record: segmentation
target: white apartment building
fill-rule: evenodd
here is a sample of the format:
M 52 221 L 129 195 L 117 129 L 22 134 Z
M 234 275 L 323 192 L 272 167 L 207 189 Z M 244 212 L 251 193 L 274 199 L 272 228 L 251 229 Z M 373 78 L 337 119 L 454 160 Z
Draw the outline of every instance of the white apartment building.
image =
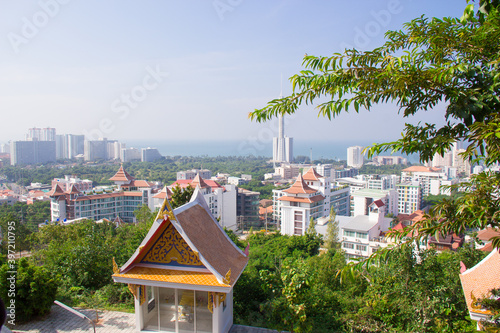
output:
M 350 216 L 368 215 L 370 210 L 369 209 L 370 205 L 374 202 L 381 200 L 384 204 L 384 213 L 389 214 L 398 215 L 398 192 L 394 189 L 383 190 L 373 189 L 368 189 L 364 188 L 366 189 L 361 189 L 351 194 L 351 211 Z
M 304 235 L 308 227 L 311 218 L 316 219 L 323 216 L 324 208 L 324 197 L 319 190 L 309 187 L 303 179 L 300 173 L 295 183 L 288 189 L 274 192 L 276 199 L 276 205 L 273 206 L 279 214 L 279 220 L 281 233 L 287 235 Z
M 149 148 L 142 148 L 141 151 L 141 161 L 144 162 L 153 162 L 162 158 L 162 156 L 158 150 L 159 149 L 147 147 Z
M 430 194 L 435 195 L 443 194 L 435 190 L 440 188 L 435 185 L 431 187 L 431 181 L 436 180 L 440 182 L 449 180 L 447 174 L 440 168 L 420 166 L 412 166 L 401 171 L 401 183 L 405 183 L 410 182 L 414 183 L 417 182 L 421 187 L 421 195 L 424 197 Z
M 120 152 L 120 159 L 122 162 L 139 161 L 141 160 L 141 152 L 140 150 L 136 148 L 131 147 L 129 148 L 122 148 Z
M 198 173 L 194 179 L 178 179 L 168 187 L 171 191 L 177 184 L 182 188 L 189 186 L 196 188 L 198 187 L 206 202 L 207 203 L 214 218 L 218 220 L 220 225 L 229 229 L 235 230 L 237 226 L 237 190 L 236 186 L 230 184 L 222 186 L 216 182 L 211 180 L 204 180 Z
M 349 210 L 350 190 L 348 186 L 338 186 L 332 183 L 329 178 L 326 178 L 317 173 L 312 166 L 303 176 L 299 174 L 296 181 L 289 189 L 283 190 L 273 190 L 273 217 L 281 226 L 282 233 L 291 235 L 296 234 L 303 234 L 307 229 L 310 218 L 317 219 L 329 215 L 331 207 L 336 211 L 337 215 L 349 215 Z
M 383 201 L 379 200 L 372 203 L 369 207 L 369 214 L 356 216 L 348 218 L 344 218 L 344 222 L 339 226 L 341 238 L 341 246 L 345 253 L 348 260 L 360 258 L 367 258 L 375 252 L 381 247 L 387 246 L 387 243 L 384 239 L 383 233 L 389 230 L 392 219 L 384 217 L 385 213 Z
M 402 164 L 406 165 L 407 163 L 407 159 L 400 156 L 376 156 L 372 158 L 372 161 L 378 165 L 395 165 Z
M 210 170 L 206 169 L 191 169 L 193 170 L 181 171 L 177 172 L 176 175 L 176 179 L 179 180 L 187 180 L 194 179 L 199 174 L 201 178 L 205 180 L 209 179 L 212 177 L 212 173 Z
M 300 167 L 297 165 L 283 164 L 279 167 L 276 167 L 274 173 L 280 175 L 282 180 L 283 179 L 292 179 L 296 178 L 299 175 L 300 171 Z
M 422 198 L 423 198 L 422 191 L 422 187 L 418 181 L 411 182 L 407 182 L 399 184 L 396 186 L 398 194 L 398 209 L 400 214 L 411 214 L 421 208 Z
M 382 247 L 386 247 L 389 243 L 386 239 L 384 233 L 388 231 L 392 220 L 393 219 L 384 217 L 385 213 L 385 207 L 381 199 L 370 204 L 368 215 L 360 215 L 352 217 L 348 216 L 337 216 L 335 220 L 338 222 L 339 232 L 337 241 L 341 242 L 341 246 L 345 253 L 348 260 L 359 258 L 366 258 Z M 319 234 L 326 235 L 329 222 L 326 217 L 319 220 L 316 226 L 316 230 Z
M 347 148 L 347 165 L 351 167 L 358 168 L 359 168 L 363 166 L 364 160 L 364 155 L 362 152 L 364 148 L 365 147 L 359 146 L 353 146 Z
M 293 162 L 293 138 L 284 135 L 284 131 L 285 133 L 284 126 L 284 119 L 283 115 L 278 115 L 278 122 L 279 132 L 277 137 L 273 137 L 273 162 L 278 163 L 284 162 L 289 163 Z

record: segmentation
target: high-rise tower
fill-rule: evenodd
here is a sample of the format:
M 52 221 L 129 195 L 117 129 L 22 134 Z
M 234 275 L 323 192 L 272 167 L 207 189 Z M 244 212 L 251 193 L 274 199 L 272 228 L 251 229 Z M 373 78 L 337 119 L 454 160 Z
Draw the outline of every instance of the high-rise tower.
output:
M 293 160 L 293 138 L 284 135 L 284 116 L 280 114 L 278 118 L 278 137 L 273 137 L 273 162 L 278 163 L 286 162 L 290 164 Z M 279 97 L 281 98 L 283 97 L 282 92 Z

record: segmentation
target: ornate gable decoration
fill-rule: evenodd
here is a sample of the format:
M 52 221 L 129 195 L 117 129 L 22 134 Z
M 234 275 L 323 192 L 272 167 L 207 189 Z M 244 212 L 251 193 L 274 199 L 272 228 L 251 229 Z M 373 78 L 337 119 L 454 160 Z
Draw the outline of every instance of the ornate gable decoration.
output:
M 168 200 L 166 197 L 157 215 L 156 220 L 162 219 L 160 220 L 166 219 L 167 216 L 171 221 L 174 220 L 176 221 L 176 218 L 173 212 L 173 210 Z
M 169 220 L 165 229 L 160 235 L 145 255 L 140 263 L 157 264 L 172 264 L 204 267 L 203 263 L 200 261 L 198 253 L 192 250 Z

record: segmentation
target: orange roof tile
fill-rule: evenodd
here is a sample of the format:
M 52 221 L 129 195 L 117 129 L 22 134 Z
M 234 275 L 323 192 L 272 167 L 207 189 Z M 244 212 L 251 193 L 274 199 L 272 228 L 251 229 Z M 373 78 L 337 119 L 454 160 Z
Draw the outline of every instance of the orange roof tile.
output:
M 290 188 L 283 191 L 283 192 L 293 194 L 308 194 L 315 193 L 318 191 L 317 190 L 310 188 L 304 181 L 301 174 L 300 176 L 300 173 L 295 182 Z
M 497 229 L 493 229 L 495 228 L 488 227 L 488 228 L 478 231 L 477 236 L 480 240 L 485 241 L 490 241 L 490 239 L 496 236 L 500 236 L 500 231 Z
M 185 180 L 177 180 L 170 185 L 170 187 L 174 187 L 178 184 L 181 188 L 186 188 L 184 187 L 188 186 L 196 187 L 196 184 L 192 184 L 193 180 L 191 179 L 187 179 Z M 207 180 L 203 179 L 204 182 L 213 189 L 218 188 L 223 188 L 220 184 L 215 181 L 211 180 Z
M 323 178 L 312 166 L 303 176 L 304 181 L 305 180 L 312 181 L 319 181 L 319 178 Z
M 299 197 L 283 196 L 278 199 L 278 200 L 283 201 L 295 202 L 308 203 L 312 203 L 320 201 L 325 199 L 325 197 L 321 195 L 316 195 L 316 196 L 305 198 L 307 197 Z
M 200 188 L 203 188 L 210 187 L 203 179 L 198 173 L 192 181 L 191 184 L 192 187 L 200 186 Z
M 154 198 L 163 199 L 167 198 L 170 199 L 172 195 L 172 193 L 170 189 L 166 186 L 164 186 L 164 188 L 152 197 Z
M 228 285 L 222 284 L 218 282 L 216 277 L 211 273 L 206 273 L 190 271 L 174 270 L 159 268 L 153 268 L 136 266 L 124 273 L 113 274 L 113 277 L 119 277 L 131 279 L 136 279 L 148 281 L 153 281 L 182 284 L 223 287 L 231 287 Z
M 152 187 L 154 184 L 145 180 L 137 180 L 133 179 L 129 184 L 122 185 L 122 187 Z
M 134 180 L 134 178 L 124 170 L 123 166 L 120 166 L 120 167 L 116 174 L 108 180 L 115 181 L 130 181 Z
M 466 302 L 469 312 L 481 314 L 490 314 L 483 309 L 479 309 L 473 305 L 473 298 L 481 298 L 488 297 L 490 289 L 500 288 L 500 254 L 498 250 L 493 250 L 489 255 L 476 265 L 473 267 L 460 274 L 460 278 Z

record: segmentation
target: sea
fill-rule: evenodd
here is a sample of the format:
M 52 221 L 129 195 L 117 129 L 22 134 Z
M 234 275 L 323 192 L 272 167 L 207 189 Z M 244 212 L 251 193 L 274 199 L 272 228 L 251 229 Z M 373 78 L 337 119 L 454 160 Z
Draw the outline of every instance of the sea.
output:
M 158 149 L 161 155 L 166 156 L 186 156 L 201 157 L 234 156 L 239 157 L 250 156 L 272 158 L 272 143 L 246 140 L 188 141 L 131 141 L 125 141 L 127 147 L 141 148 L 145 148 L 149 147 Z M 313 160 L 325 159 L 342 160 L 347 160 L 347 148 L 351 146 L 370 146 L 375 142 L 361 141 L 305 141 L 294 139 L 293 146 L 293 154 L 295 157 L 300 156 L 312 157 Z M 407 158 L 410 163 L 418 162 L 418 155 L 413 155 L 395 154 L 395 156 L 402 156 Z

